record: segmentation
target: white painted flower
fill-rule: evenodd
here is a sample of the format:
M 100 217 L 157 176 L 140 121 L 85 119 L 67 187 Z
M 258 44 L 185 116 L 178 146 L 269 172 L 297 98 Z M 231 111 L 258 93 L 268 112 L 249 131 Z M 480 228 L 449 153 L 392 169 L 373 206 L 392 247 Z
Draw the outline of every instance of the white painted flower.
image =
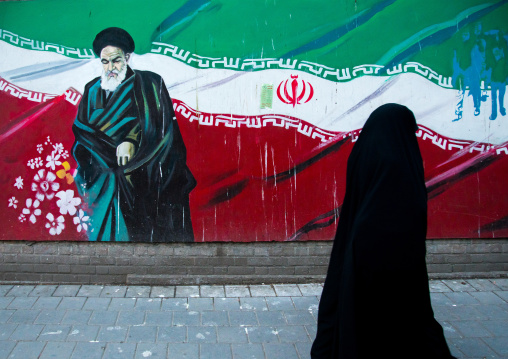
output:
M 82 228 L 85 232 L 86 231 L 88 230 L 88 226 L 89 216 L 85 216 L 85 214 L 83 210 L 81 208 L 78 213 L 78 216 L 74 217 L 73 220 L 74 224 L 77 224 L 77 232 L 81 232 Z
M 18 218 L 19 221 L 22 222 L 26 221 L 26 218 L 24 214 L 20 214 Z
M 60 209 L 60 214 L 65 214 L 69 213 L 70 215 L 74 215 L 77 211 L 76 207 L 81 203 L 81 198 L 77 197 L 74 197 L 74 190 L 67 190 L 65 191 L 61 191 L 56 194 L 56 198 L 57 197 L 61 199 L 57 201 L 57 204 Z
M 31 168 L 32 169 L 41 167 L 43 165 L 43 161 L 42 161 L 41 157 L 37 157 L 37 158 L 32 159 L 28 161 L 27 166 Z
M 69 154 L 67 150 L 63 150 L 61 153 L 61 157 L 64 159 L 65 159 L 69 157 Z
M 49 233 L 52 235 L 60 235 L 62 231 L 65 227 L 64 222 L 65 221 L 63 216 L 59 216 L 59 217 L 55 219 L 52 213 L 48 213 L 46 217 L 48 221 L 45 226 L 45 227 L 49 229 Z
M 59 154 L 61 154 L 64 150 L 63 144 L 62 143 L 58 143 L 53 145 L 54 151 L 55 152 Z
M 20 175 L 19 177 L 16 178 L 16 181 L 14 185 L 16 187 L 19 189 L 23 189 L 23 180 Z
M 26 200 L 26 208 L 23 209 L 22 212 L 26 217 L 29 217 L 30 222 L 35 223 L 36 221 L 36 216 L 40 216 L 42 211 L 38 208 L 40 203 L 38 200 L 32 201 L 31 197 Z
M 47 136 L 47 139 L 44 144 L 46 145 L 51 144 L 50 136 Z
M 46 167 L 48 167 L 52 169 L 53 170 L 55 170 L 55 166 L 57 166 L 61 165 L 61 161 L 59 161 L 60 157 L 60 154 L 55 151 L 53 151 L 50 156 L 49 154 L 46 159 Z
M 31 187 L 32 191 L 36 191 L 36 197 L 39 201 L 43 201 L 45 196 L 49 200 L 53 199 L 55 193 L 60 187 L 59 183 L 53 181 L 56 179 L 56 175 L 51 172 L 47 171 L 47 173 L 45 169 L 40 169 L 34 177 L 34 181 Z
M 42 144 L 38 144 L 37 146 L 37 150 L 39 153 L 39 154 L 43 152 L 43 146 Z
M 18 208 L 17 207 L 18 200 L 15 197 L 11 197 L 8 201 L 9 201 L 8 207 Z

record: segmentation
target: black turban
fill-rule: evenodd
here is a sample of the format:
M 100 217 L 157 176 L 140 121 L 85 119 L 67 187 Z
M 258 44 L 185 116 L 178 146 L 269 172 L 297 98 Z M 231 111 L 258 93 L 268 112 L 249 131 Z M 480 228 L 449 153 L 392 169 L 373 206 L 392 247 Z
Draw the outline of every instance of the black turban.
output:
M 111 27 L 101 31 L 97 34 L 93 43 L 93 50 L 95 54 L 100 57 L 101 50 L 107 46 L 112 46 L 120 48 L 125 53 L 132 53 L 135 48 L 134 40 L 128 32 L 123 29 L 115 27 Z

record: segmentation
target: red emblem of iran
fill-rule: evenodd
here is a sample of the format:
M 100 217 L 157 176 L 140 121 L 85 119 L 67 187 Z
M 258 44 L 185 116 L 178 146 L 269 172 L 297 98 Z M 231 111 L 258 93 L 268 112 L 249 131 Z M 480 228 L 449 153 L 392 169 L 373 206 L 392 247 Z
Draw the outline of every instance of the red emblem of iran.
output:
M 283 102 L 287 104 L 292 104 L 294 108 L 297 104 L 301 104 L 306 103 L 312 99 L 314 92 L 312 85 L 310 83 L 303 80 L 298 80 L 298 75 L 291 75 L 291 79 L 287 79 L 286 81 L 282 81 L 279 85 L 277 89 L 277 95 L 279 99 Z

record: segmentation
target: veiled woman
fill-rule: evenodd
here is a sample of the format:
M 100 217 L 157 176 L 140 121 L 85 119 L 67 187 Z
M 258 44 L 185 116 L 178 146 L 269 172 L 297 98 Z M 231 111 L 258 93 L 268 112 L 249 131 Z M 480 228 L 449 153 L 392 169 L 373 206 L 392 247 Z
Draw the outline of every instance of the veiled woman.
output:
M 311 350 L 311 359 L 346 358 L 452 358 L 444 337 L 442 327 L 434 318 L 430 298 L 426 265 L 427 194 L 424 179 L 423 163 L 415 134 L 417 126 L 413 113 L 406 107 L 396 104 L 386 104 L 375 110 L 368 119 L 348 159 L 345 195 L 326 279 L 319 307 L 317 335 Z

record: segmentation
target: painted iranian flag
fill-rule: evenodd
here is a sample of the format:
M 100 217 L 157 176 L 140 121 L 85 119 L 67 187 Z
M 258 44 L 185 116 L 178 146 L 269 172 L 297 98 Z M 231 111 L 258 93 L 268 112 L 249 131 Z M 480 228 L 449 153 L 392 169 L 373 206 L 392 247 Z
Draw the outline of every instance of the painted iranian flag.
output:
M 1 205 L 5 206 L 0 239 L 37 240 L 87 240 L 94 226 L 87 214 L 86 199 L 80 198 L 73 177 L 77 168 L 71 152 L 74 139 L 71 128 L 86 83 L 101 74 L 102 68 L 90 47 L 96 33 L 109 26 L 119 26 L 132 33 L 137 47 L 129 63 L 133 70 L 149 70 L 162 76 L 168 89 L 187 150 L 187 164 L 198 183 L 189 197 L 195 241 L 265 241 L 326 240 L 333 239 L 344 193 L 346 161 L 366 119 L 373 110 L 384 103 L 395 102 L 410 107 L 419 123 L 418 138 L 423 157 L 429 197 L 429 238 L 479 238 L 502 237 L 508 235 L 508 202 L 503 183 L 508 169 L 508 119 L 503 103 L 507 75 L 507 1 L 429 2 L 424 8 L 416 1 L 331 2 L 283 2 L 239 5 L 231 0 L 216 1 L 186 1 L 170 4 L 159 0 L 141 9 L 123 2 L 120 11 L 107 16 L 99 1 L 70 5 L 61 1 L 0 3 L 0 101 Z M 151 20 L 140 24 L 140 15 Z

